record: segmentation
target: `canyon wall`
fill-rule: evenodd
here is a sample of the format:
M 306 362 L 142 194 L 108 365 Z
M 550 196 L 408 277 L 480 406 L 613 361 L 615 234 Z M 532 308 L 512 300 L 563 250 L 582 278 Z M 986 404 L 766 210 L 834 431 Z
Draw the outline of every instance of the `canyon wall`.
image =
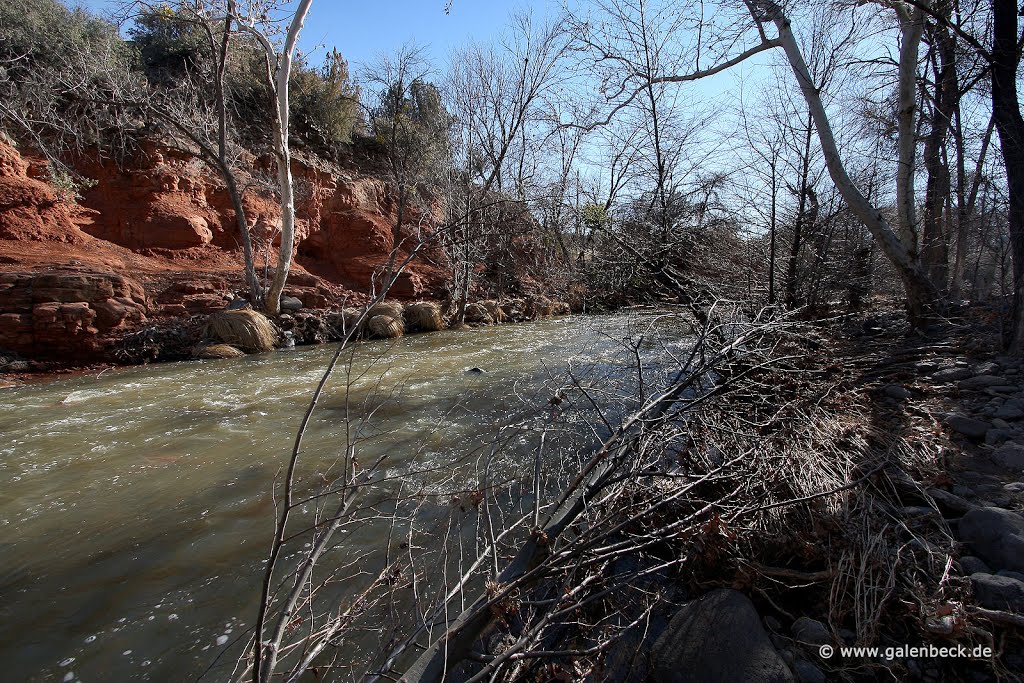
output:
M 75 169 L 96 182 L 76 201 L 46 179 L 47 165 L 41 160 L 23 157 L 7 140 L 0 138 L 0 350 L 34 358 L 86 363 L 104 360 L 109 341 L 149 320 L 202 314 L 222 307 L 243 289 L 240 239 L 231 201 L 222 184 L 194 157 L 152 147 L 139 154 L 135 162 L 116 164 L 113 160 L 81 159 Z M 384 266 L 393 247 L 397 204 L 391 187 L 381 179 L 331 168 L 319 160 L 297 159 L 293 166 L 298 197 L 295 264 L 286 292 L 310 308 L 330 308 L 362 300 L 370 289 L 373 276 Z M 279 210 L 269 191 L 256 189 L 245 192 L 244 203 L 261 270 L 276 263 Z M 428 249 L 411 264 L 391 293 L 406 299 L 441 294 L 446 276 L 438 252 Z M 439 219 L 432 213 L 411 216 L 406 223 L 433 228 Z M 415 236 L 407 231 L 399 235 L 399 259 L 414 244 Z M 269 169 L 266 160 L 251 159 L 254 179 Z

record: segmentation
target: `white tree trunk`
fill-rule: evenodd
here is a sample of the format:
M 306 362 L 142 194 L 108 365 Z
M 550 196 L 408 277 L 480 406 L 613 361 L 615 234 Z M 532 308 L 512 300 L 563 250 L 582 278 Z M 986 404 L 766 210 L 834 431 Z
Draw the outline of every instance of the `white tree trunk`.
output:
M 753 0 L 752 5 L 758 8 L 763 19 L 774 22 L 779 32 L 779 41 L 784 50 L 811 114 L 830 176 L 847 205 L 867 227 L 887 257 L 894 265 L 904 283 L 911 323 L 918 327 L 926 327 L 938 302 L 938 293 L 920 265 L 916 252 L 896 234 L 885 217 L 863 194 L 849 176 L 841 159 L 833 131 L 818 90 L 813 81 L 791 29 L 790 20 L 776 3 L 769 0 Z
M 274 125 L 274 145 L 278 168 L 278 181 L 281 198 L 281 242 L 275 274 L 266 296 L 266 312 L 274 316 L 280 313 L 280 300 L 292 264 L 295 236 L 295 214 L 294 191 L 290 166 L 289 131 L 289 90 L 288 85 L 296 42 L 313 0 L 301 0 L 291 21 L 281 55 L 276 61 L 277 65 L 274 86 L 276 97 L 276 109 Z
M 914 258 L 918 252 L 918 234 L 916 216 L 915 184 L 914 180 L 916 155 L 917 68 L 924 24 L 923 14 L 918 8 L 909 9 L 898 5 L 895 10 L 899 16 L 901 40 L 898 75 L 898 130 L 897 135 L 898 149 L 897 198 L 899 237 Z

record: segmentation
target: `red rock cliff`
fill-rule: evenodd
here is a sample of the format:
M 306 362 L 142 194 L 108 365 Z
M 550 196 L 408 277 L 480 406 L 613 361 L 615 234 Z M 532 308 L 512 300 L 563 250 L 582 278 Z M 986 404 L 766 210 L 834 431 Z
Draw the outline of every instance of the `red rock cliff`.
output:
M 79 164 L 79 171 L 98 182 L 75 204 L 43 179 L 44 163 L 22 157 L 10 143 L 0 137 L 0 349 L 34 357 L 86 362 L 102 359 L 108 339 L 152 317 L 188 315 L 220 308 L 241 288 L 242 260 L 234 212 L 225 189 L 196 158 L 151 148 L 136 163 L 120 166 L 111 161 L 88 160 Z M 293 170 L 298 188 L 296 262 L 286 293 L 300 298 L 307 307 L 328 308 L 341 302 L 347 291 L 365 292 L 394 245 L 395 198 L 389 186 L 380 180 L 296 160 Z M 271 196 L 249 191 L 245 197 L 246 211 L 258 249 L 258 263 L 276 263 L 276 249 L 273 241 L 280 214 Z M 425 260 L 414 262 L 392 292 L 401 298 L 428 295 L 442 289 L 445 273 L 427 263 L 438 254 L 428 252 Z M 411 234 L 400 234 L 399 255 L 411 244 Z M 411 223 L 433 224 L 429 216 L 414 216 Z

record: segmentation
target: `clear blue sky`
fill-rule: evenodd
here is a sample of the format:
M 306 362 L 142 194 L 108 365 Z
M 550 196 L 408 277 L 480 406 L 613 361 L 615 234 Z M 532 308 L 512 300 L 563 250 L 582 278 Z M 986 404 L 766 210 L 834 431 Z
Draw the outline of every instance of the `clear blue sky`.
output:
M 389 52 L 411 41 L 427 46 L 437 68 L 442 69 L 450 49 L 464 43 L 470 38 L 484 42 L 501 32 L 511 12 L 530 7 L 538 17 L 554 14 L 558 7 L 556 0 L 452 0 L 450 14 L 445 14 L 445 0 L 314 0 L 299 46 L 304 52 L 321 45 L 327 48 L 336 47 L 350 63 L 363 63 L 371 60 L 381 52 Z M 85 0 L 68 4 L 79 4 L 102 14 L 115 11 L 125 3 L 121 0 Z M 314 55 L 312 62 L 319 61 Z

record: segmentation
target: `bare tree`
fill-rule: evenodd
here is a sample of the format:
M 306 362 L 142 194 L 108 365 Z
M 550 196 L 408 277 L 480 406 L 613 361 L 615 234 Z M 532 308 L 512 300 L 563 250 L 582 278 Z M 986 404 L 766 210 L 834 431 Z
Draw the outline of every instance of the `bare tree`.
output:
M 560 68 L 567 49 L 567 35 L 554 22 L 537 24 L 529 13 L 515 16 L 511 29 L 497 48 L 471 45 L 452 55 L 449 80 L 445 88 L 451 113 L 456 117 L 457 165 L 461 198 L 455 205 L 466 220 L 455 228 L 449 246 L 449 253 L 456 276 L 455 298 L 457 302 L 456 320 L 463 323 L 478 261 L 485 257 L 484 242 L 490 225 L 505 224 L 504 204 L 491 195 L 492 190 L 500 194 L 514 189 L 525 199 L 524 184 L 528 129 L 544 117 L 543 97 L 562 79 Z M 513 215 L 522 211 L 522 207 L 508 207 Z
M 172 134 L 164 137 L 164 143 L 176 148 L 176 141 L 183 138 L 199 149 L 200 157 L 219 174 L 224 183 L 235 213 L 235 220 L 243 250 L 244 277 L 253 307 L 262 308 L 264 303 L 264 289 L 256 270 L 251 230 L 243 201 L 244 186 L 239 177 L 237 146 L 233 144 L 232 125 L 229 113 L 225 79 L 232 43 L 237 34 L 234 28 L 236 8 L 235 0 L 228 0 L 225 13 L 220 17 L 213 5 L 179 4 L 172 15 L 161 14 L 158 8 L 143 4 L 142 10 L 152 18 L 191 26 L 200 32 L 206 42 L 205 59 L 197 59 L 193 70 L 189 70 L 171 87 L 157 86 L 149 92 L 124 101 L 137 107 L 142 113 L 161 121 Z M 212 100 L 206 90 L 212 86 Z
M 824 107 L 819 89 L 807 67 L 803 54 L 792 31 L 791 21 L 781 6 L 769 0 L 746 0 L 760 32 L 764 24 L 771 23 L 777 28 L 779 42 L 784 51 L 806 102 L 819 139 L 830 176 L 846 202 L 868 228 L 886 256 L 896 269 L 904 285 L 910 320 L 917 328 L 926 329 L 936 314 L 941 297 L 919 261 L 916 242 L 911 242 L 913 225 L 913 180 L 911 151 L 915 131 L 912 125 L 907 125 L 907 114 L 916 111 L 916 46 L 908 45 L 901 51 L 899 111 L 902 117 L 899 129 L 900 169 L 897 190 L 900 197 L 899 225 L 901 234 L 894 230 L 885 216 L 859 189 L 847 172 L 838 147 L 830 119 Z M 920 15 L 906 14 L 901 11 L 901 30 L 911 43 L 918 39 Z
M 291 171 L 291 159 L 289 139 L 289 84 L 298 38 L 313 0 L 299 0 L 298 4 L 288 20 L 283 44 L 278 48 L 270 39 L 269 13 L 277 8 L 276 3 L 255 2 L 242 12 L 235 12 L 234 18 L 241 28 L 254 38 L 263 49 L 266 62 L 267 85 L 272 96 L 273 146 L 277 163 L 277 178 L 281 212 L 281 243 L 274 277 L 266 293 L 265 308 L 270 315 L 277 315 L 280 311 L 280 301 L 291 267 L 295 246 L 295 197 Z

